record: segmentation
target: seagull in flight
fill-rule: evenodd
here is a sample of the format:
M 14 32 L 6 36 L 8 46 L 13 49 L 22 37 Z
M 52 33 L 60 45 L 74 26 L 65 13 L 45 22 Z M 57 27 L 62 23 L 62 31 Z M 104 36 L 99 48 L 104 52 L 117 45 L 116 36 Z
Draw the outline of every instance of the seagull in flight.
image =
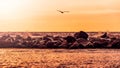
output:
M 56 10 L 59 12 L 63 14 L 63 13 L 68 12 L 70 11 L 66 11 Z

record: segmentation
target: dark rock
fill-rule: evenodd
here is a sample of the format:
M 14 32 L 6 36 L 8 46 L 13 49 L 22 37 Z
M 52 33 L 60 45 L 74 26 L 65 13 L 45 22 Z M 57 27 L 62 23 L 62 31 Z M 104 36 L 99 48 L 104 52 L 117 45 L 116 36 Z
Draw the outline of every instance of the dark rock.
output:
M 78 49 L 79 47 L 79 43 L 77 41 L 75 42 L 68 48 L 73 49 Z
M 85 48 L 85 46 L 81 44 L 79 44 L 79 48 Z
M 71 36 L 68 36 L 64 38 L 67 42 L 68 43 L 73 43 L 77 40 L 75 38 Z
M 94 48 L 106 48 L 108 46 L 109 42 L 109 40 L 102 39 L 98 41 L 94 41 L 93 44 Z
M 80 46 L 83 46 L 85 47 L 91 42 L 87 40 L 82 38 L 78 38 L 80 39 L 77 39 L 77 43 L 78 42 Z
M 29 35 L 26 39 L 26 40 L 31 41 L 32 39 Z
M 67 44 L 68 46 L 68 44 L 66 40 L 63 40 L 59 46 L 59 48 L 68 48 Z
M 43 37 L 43 40 L 48 41 L 52 40 L 48 37 Z
M 85 48 L 94 48 L 93 42 L 92 44 L 91 41 L 88 45 L 87 44 Z
M 76 39 L 81 38 L 88 39 L 88 34 L 86 32 L 82 31 L 75 33 L 74 36 Z
M 75 49 L 80 48 L 84 48 L 89 45 L 90 42 L 88 40 L 81 38 L 80 38 L 76 40 L 69 48 Z
M 112 43 L 112 46 L 110 47 L 115 48 L 120 48 L 120 39 L 116 40 L 115 39 Z
M 60 46 L 55 43 L 58 43 L 53 41 L 48 41 L 46 44 L 47 48 L 58 48 Z
M 109 37 L 106 31 L 101 37 L 102 38 L 109 38 Z

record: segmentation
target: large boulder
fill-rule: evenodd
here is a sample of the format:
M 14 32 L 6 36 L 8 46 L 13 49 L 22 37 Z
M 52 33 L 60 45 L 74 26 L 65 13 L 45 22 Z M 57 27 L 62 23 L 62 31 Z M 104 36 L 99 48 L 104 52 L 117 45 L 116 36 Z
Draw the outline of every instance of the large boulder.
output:
M 89 36 L 86 32 L 82 31 L 81 31 L 76 33 L 75 32 L 74 36 L 76 39 L 81 38 L 88 39 Z
M 75 38 L 71 36 L 68 36 L 64 38 L 67 42 L 68 43 L 73 43 L 77 40 Z

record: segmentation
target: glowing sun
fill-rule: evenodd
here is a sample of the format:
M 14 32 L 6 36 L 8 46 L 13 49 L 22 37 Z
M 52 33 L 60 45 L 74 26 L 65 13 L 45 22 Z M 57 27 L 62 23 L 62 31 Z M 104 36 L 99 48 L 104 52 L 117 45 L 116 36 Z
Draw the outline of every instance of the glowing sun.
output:
M 0 0 L 0 13 L 3 17 L 6 16 L 13 15 L 16 11 L 18 7 L 19 7 L 21 2 L 19 1 L 21 0 Z

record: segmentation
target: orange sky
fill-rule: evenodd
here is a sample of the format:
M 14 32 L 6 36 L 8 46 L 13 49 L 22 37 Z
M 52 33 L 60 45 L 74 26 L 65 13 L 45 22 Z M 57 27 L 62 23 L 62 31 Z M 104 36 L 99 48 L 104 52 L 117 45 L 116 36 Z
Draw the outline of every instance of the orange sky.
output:
M 0 31 L 77 31 L 81 30 L 88 31 L 120 31 L 120 0 L 0 0 Z M 62 10 L 66 10 L 71 12 L 63 14 L 62 14 L 56 11 L 57 9 Z

